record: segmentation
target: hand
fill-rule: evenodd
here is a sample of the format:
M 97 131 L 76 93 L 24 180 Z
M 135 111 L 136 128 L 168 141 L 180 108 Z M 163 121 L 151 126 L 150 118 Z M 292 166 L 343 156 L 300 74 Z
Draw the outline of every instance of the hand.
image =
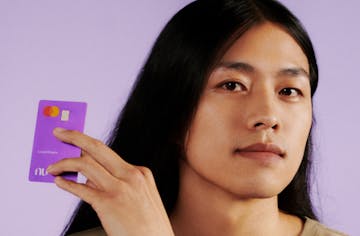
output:
M 79 132 L 55 128 L 54 135 L 61 141 L 75 145 L 82 149 L 82 154 L 80 158 L 70 158 L 64 159 L 48 167 L 48 174 L 57 175 L 69 171 L 82 173 L 87 179 L 86 184 L 66 180 L 59 176 L 54 179 L 57 186 L 79 197 L 92 206 L 100 219 L 104 229 L 108 235 L 135 236 L 152 235 L 157 236 L 164 235 L 174 235 L 171 225 L 156 187 L 154 179 L 150 170 L 145 167 L 135 166 L 126 162 L 107 146 L 101 142 Z

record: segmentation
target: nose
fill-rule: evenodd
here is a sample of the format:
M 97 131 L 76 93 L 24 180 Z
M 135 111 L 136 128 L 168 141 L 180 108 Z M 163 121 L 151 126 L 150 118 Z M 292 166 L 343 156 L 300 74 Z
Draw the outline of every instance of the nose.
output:
M 261 130 L 269 130 L 267 129 L 273 130 L 277 130 L 279 125 L 277 120 L 276 117 L 272 116 L 258 116 L 253 120 L 249 123 L 250 129 Z
M 252 104 L 249 104 L 250 110 L 248 114 L 247 121 L 247 125 L 250 130 L 270 130 L 275 131 L 279 129 L 280 125 L 279 118 L 276 110 L 276 105 L 272 99 L 268 96 L 262 96 L 262 98 L 258 98 L 254 100 Z

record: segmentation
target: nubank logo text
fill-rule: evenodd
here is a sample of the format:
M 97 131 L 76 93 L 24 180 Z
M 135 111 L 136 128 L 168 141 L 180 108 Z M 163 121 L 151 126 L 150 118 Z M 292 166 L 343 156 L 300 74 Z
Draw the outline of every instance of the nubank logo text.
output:
M 34 173 L 35 176 L 47 176 L 48 174 L 48 173 L 45 168 L 37 167 L 39 168 L 35 168 Z

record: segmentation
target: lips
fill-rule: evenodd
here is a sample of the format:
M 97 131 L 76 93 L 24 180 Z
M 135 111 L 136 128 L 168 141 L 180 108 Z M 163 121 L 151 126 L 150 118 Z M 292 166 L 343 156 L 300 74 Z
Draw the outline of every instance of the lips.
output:
M 235 153 L 244 154 L 262 154 L 267 155 L 265 154 L 275 155 L 279 156 L 283 158 L 285 155 L 285 153 L 282 148 L 281 149 L 278 145 L 271 143 L 256 143 L 243 148 L 237 148 L 235 151 Z

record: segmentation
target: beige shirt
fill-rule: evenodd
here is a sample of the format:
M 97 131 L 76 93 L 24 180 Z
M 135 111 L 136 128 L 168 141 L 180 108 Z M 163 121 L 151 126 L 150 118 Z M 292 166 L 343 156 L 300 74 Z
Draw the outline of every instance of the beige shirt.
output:
M 341 233 L 337 231 L 330 229 L 316 221 L 309 218 L 306 218 L 306 219 L 303 230 L 300 236 L 346 236 L 346 234 Z
M 334 230 L 330 229 L 316 221 L 309 218 L 306 218 L 306 219 L 303 230 L 300 236 L 346 236 L 346 234 L 341 233 Z M 98 227 L 99 228 L 95 228 L 80 232 L 79 233 L 71 234 L 71 236 L 106 236 L 106 234 L 102 228 Z

